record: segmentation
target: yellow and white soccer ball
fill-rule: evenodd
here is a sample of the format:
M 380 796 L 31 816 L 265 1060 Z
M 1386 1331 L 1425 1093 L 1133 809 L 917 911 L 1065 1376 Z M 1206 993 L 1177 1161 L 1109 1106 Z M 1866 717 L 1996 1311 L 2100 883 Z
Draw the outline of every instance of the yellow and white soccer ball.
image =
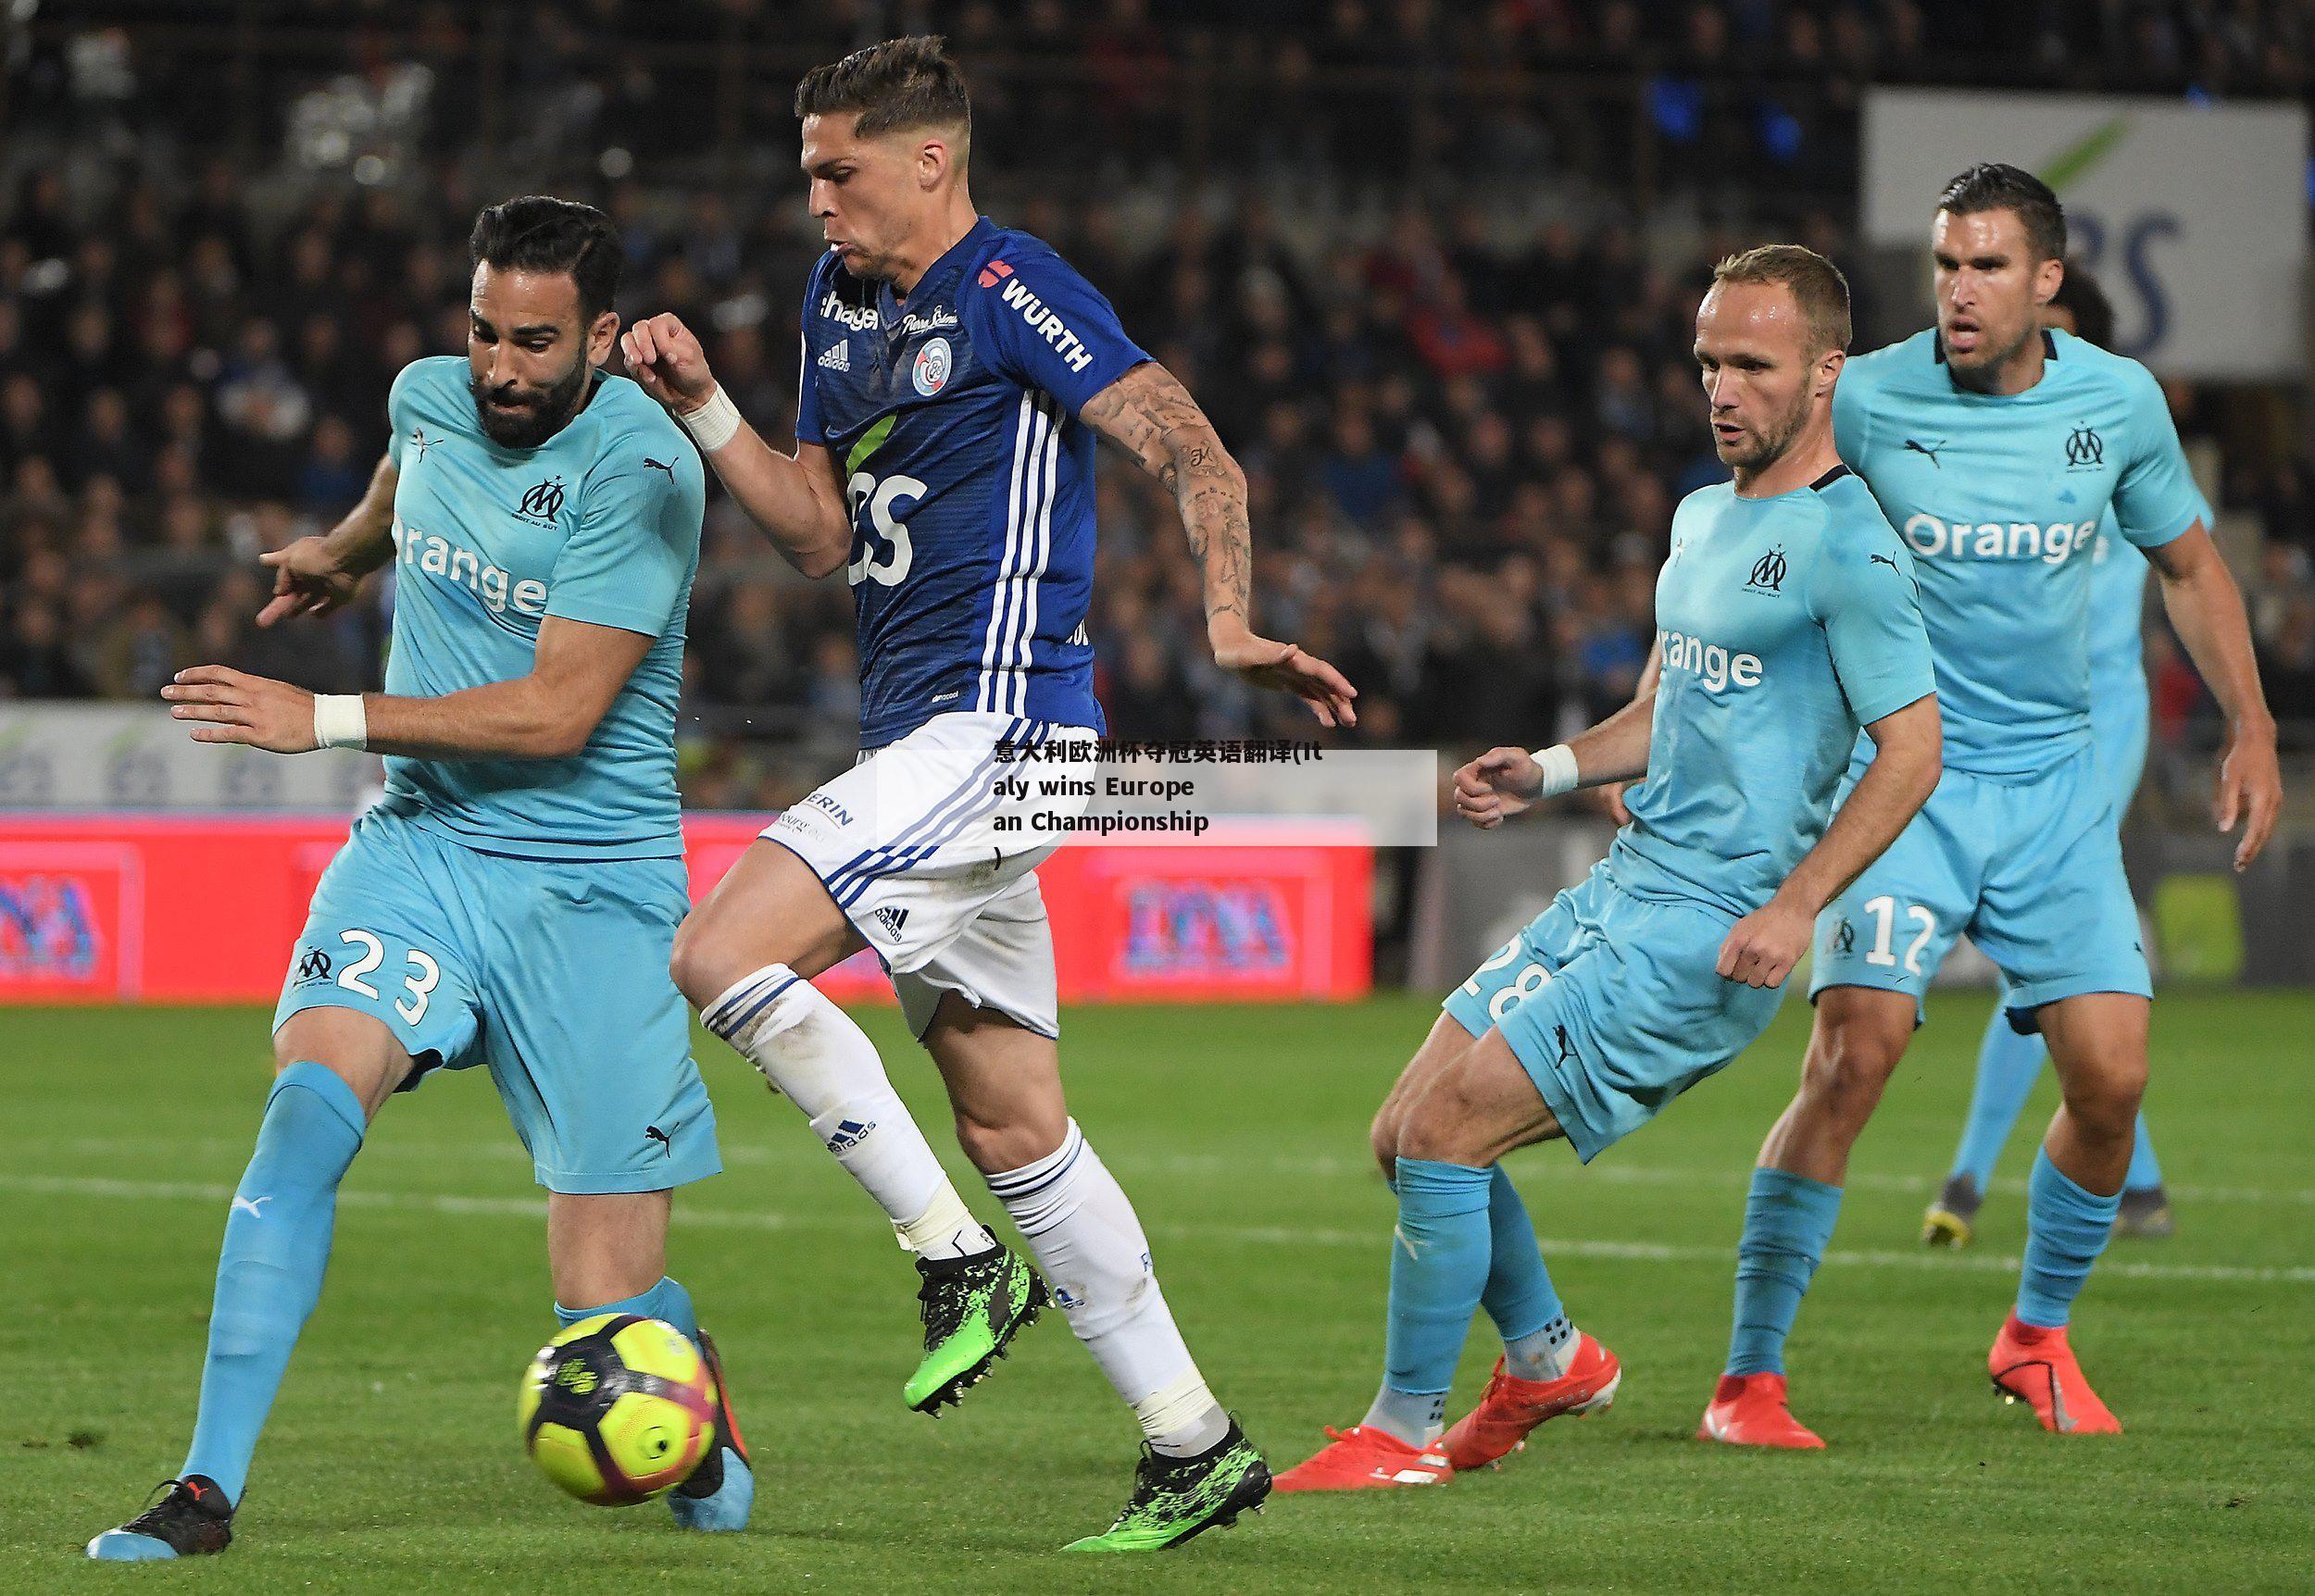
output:
M 538 1352 L 523 1378 L 518 1416 L 525 1447 L 543 1472 L 567 1493 L 595 1505 L 622 1505 L 658 1498 L 691 1475 L 713 1446 L 719 1397 L 705 1361 L 694 1342 L 666 1322 L 630 1315 L 598 1315 L 565 1329 Z

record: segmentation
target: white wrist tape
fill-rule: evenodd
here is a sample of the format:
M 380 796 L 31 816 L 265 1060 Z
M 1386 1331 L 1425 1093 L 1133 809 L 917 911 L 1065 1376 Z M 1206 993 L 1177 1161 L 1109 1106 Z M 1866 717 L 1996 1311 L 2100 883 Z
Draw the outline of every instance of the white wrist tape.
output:
M 1532 756 L 1543 770 L 1542 785 L 1537 795 L 1538 800 L 1559 796 L 1574 790 L 1579 784 L 1577 763 L 1571 749 L 1563 743 L 1534 752 Z
M 742 423 L 742 416 L 719 383 L 705 405 L 694 410 L 677 413 L 677 419 L 687 430 L 703 451 L 711 453 L 728 444 L 736 434 Z
M 319 694 L 314 699 L 314 731 L 319 747 L 364 749 L 367 745 L 366 706 L 361 694 Z

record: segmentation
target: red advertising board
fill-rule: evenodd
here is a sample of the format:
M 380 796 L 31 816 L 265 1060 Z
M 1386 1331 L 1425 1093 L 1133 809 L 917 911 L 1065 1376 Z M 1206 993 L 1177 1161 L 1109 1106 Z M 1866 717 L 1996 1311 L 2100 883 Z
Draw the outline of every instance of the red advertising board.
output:
M 33 815 L 0 815 L 0 1002 L 256 1002 L 273 998 L 316 880 L 347 832 L 344 819 L 323 817 Z M 1348 999 L 1367 992 L 1371 980 L 1370 850 L 1321 843 L 1320 834 L 1265 828 L 1191 846 L 1065 847 L 1040 867 L 1065 1002 Z M 708 813 L 686 817 L 687 859 L 695 898 L 718 881 L 766 823 L 763 817 Z M 870 954 L 825 974 L 818 983 L 842 1001 L 891 1001 L 890 988 Z

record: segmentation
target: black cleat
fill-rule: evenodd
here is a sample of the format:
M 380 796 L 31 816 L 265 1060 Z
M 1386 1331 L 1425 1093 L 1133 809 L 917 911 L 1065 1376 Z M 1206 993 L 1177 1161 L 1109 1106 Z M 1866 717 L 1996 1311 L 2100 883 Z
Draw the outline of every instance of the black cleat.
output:
M 916 1260 L 922 1281 L 919 1294 L 924 1335 L 922 1362 L 904 1387 L 904 1401 L 912 1410 L 936 1414 L 941 1406 L 957 1402 L 964 1391 L 982 1379 L 1008 1351 L 1015 1335 L 1033 1322 L 1049 1299 L 1042 1278 L 1001 1243 L 984 1252 L 955 1259 Z
M 1145 1444 L 1137 1468 L 1134 1488 L 1127 1504 L 1108 1531 L 1072 1542 L 1064 1550 L 1102 1552 L 1155 1552 L 1181 1545 L 1208 1528 L 1232 1526 L 1245 1510 L 1258 1511 L 1273 1487 L 1270 1471 L 1233 1418 L 1225 1436 L 1205 1453 L 1191 1457 L 1162 1455 Z
M 92 1559 L 116 1561 L 151 1561 L 221 1552 L 231 1543 L 233 1507 L 216 1482 L 199 1474 L 162 1482 L 160 1499 L 121 1527 L 99 1534 L 86 1545 L 87 1555 Z

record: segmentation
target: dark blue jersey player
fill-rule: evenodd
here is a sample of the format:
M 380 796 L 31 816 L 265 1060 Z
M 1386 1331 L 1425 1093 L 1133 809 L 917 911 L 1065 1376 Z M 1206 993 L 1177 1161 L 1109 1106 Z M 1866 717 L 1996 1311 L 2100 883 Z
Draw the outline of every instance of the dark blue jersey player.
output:
M 923 1275 L 924 1359 L 903 1390 L 910 1407 L 933 1410 L 976 1381 L 1050 1293 L 1137 1419 L 1149 1444 L 1127 1510 L 1087 1551 L 1171 1546 L 1262 1500 L 1269 1471 L 1208 1389 L 1167 1309 L 1134 1210 L 1067 1113 L 1058 1076 L 1053 945 L 1033 868 L 1058 839 L 995 779 L 1005 746 L 1091 739 L 1102 731 L 1084 625 L 1095 564 L 1095 434 L 1116 441 L 1172 490 L 1204 574 L 1209 639 L 1218 665 L 1306 699 L 1323 725 L 1350 722 L 1352 689 L 1324 662 L 1250 630 L 1248 526 L 1244 479 L 1191 395 L 1127 336 L 1105 298 L 1044 243 L 978 216 L 966 187 L 970 111 L 963 80 L 935 39 L 889 41 L 807 74 L 796 95 L 810 205 L 830 245 L 804 295 L 796 450 L 769 447 L 719 390 L 695 340 L 673 316 L 644 319 L 623 341 L 630 370 L 689 428 L 724 484 L 794 565 L 815 578 L 845 570 L 855 595 L 863 683 L 862 762 L 781 817 L 687 922 L 677 941 L 675 977 L 708 1026 L 765 1073 L 894 1221 Z M 975 1221 L 889 1083 L 873 1045 L 808 979 L 863 945 L 875 949 L 947 1084 L 964 1148 L 1023 1233 L 1043 1279 Z

